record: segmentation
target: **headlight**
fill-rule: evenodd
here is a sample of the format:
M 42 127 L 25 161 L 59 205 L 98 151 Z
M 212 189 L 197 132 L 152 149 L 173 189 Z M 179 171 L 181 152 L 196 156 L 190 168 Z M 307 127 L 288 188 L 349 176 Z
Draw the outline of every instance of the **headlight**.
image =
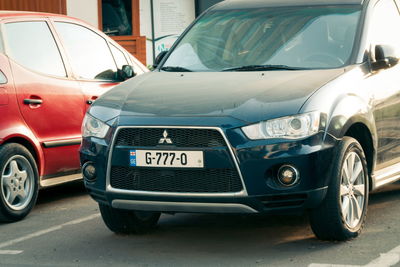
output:
M 318 132 L 320 124 L 320 112 L 312 112 L 310 113 L 280 118 L 261 122 L 256 124 L 250 125 L 242 128 L 243 131 L 248 138 L 252 140 L 266 139 L 277 138 L 282 138 L 295 139 L 304 138 L 312 135 Z
M 95 118 L 88 114 L 86 114 L 82 125 L 82 136 L 85 137 L 91 137 L 104 138 L 106 135 L 110 127 L 108 125 L 101 121 Z

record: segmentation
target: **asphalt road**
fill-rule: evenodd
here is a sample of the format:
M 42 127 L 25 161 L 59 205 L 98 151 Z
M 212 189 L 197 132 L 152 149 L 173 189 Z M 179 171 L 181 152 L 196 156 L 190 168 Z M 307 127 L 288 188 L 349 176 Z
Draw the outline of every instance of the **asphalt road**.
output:
M 315 239 L 308 224 L 307 216 L 279 216 L 267 217 L 263 216 L 201 215 L 193 214 L 163 215 L 156 230 L 151 234 L 135 236 L 115 235 L 105 227 L 100 217 L 96 203 L 87 196 L 82 185 L 78 183 L 46 190 L 41 192 L 37 205 L 31 214 L 23 221 L 11 224 L 0 224 L 0 266 L 305 266 L 318 267 L 342 265 L 373 266 L 400 266 L 400 183 L 387 187 L 382 191 L 371 195 L 367 223 L 363 233 L 359 238 L 348 242 L 339 243 L 323 242 Z

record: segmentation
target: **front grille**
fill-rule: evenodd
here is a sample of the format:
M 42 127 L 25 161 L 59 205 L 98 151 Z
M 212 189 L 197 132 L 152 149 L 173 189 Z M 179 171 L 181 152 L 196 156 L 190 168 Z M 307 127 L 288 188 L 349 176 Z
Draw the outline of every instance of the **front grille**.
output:
M 119 146 L 151 147 L 160 146 L 159 142 L 162 137 L 165 130 L 168 132 L 168 138 L 170 138 L 174 147 L 206 148 L 213 147 L 226 147 L 227 145 L 224 139 L 219 131 L 211 129 L 185 129 L 175 128 L 171 129 L 159 128 L 124 128 L 119 131 L 114 145 Z
M 170 170 L 160 169 L 138 168 L 113 166 L 111 170 L 111 177 L 110 181 L 112 187 L 118 189 L 143 191 L 164 192 L 189 193 L 220 193 L 239 192 L 243 189 L 240 177 L 235 169 L 180 169 Z

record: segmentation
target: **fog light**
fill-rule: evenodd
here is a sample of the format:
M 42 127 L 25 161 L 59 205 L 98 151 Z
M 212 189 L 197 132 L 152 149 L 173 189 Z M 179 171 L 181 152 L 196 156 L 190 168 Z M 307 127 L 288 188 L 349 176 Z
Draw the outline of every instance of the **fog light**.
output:
M 297 169 L 294 167 L 290 165 L 284 165 L 279 168 L 277 176 L 279 183 L 283 185 L 284 186 L 291 186 L 297 183 L 300 177 L 299 178 L 299 173 Z
M 82 167 L 82 172 L 84 177 L 86 181 L 90 182 L 94 182 L 96 180 L 97 176 L 96 168 L 95 167 L 93 163 L 94 162 L 86 162 Z

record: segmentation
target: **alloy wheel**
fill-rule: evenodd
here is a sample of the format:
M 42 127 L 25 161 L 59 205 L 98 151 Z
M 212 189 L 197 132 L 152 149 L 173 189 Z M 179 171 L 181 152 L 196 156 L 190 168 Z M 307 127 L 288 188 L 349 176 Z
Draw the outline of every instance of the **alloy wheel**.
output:
M 340 194 L 340 199 L 342 218 L 344 222 L 348 228 L 353 229 L 358 225 L 363 217 L 365 201 L 366 183 L 366 176 L 364 170 L 363 165 L 359 156 L 356 152 L 350 152 L 346 157 L 343 163 L 341 175 Z
M 15 155 L 8 160 L 5 165 L 1 173 L 1 192 L 5 202 L 8 207 L 13 210 L 22 210 L 28 206 L 33 196 L 34 192 L 34 172 L 30 163 L 26 158 L 20 155 Z

